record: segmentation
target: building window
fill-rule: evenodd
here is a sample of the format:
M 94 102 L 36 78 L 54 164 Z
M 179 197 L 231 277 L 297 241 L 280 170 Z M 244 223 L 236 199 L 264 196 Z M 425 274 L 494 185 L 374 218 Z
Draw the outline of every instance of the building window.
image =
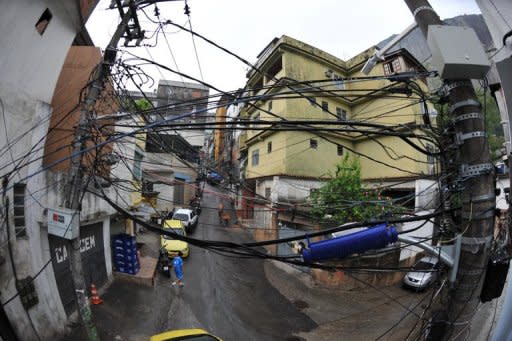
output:
M 396 58 L 388 62 L 384 63 L 383 68 L 384 66 L 384 74 L 387 75 L 391 75 L 395 73 L 400 72 L 402 71 L 402 67 L 401 62 L 399 58 Z
M 275 61 L 273 65 L 269 68 L 267 72 L 268 78 L 269 81 L 275 78 L 275 77 L 282 69 L 282 61 L 281 56 L 279 59 Z
M 252 151 L 252 166 L 257 166 L 259 163 L 259 149 L 255 149 L 257 150 Z
M 345 121 L 346 120 L 347 114 L 346 110 L 343 109 L 339 107 L 336 107 L 336 113 L 337 119 L 341 121 Z
M 42 36 L 47 28 L 52 18 L 52 14 L 48 8 L 47 7 L 35 25 L 36 31 Z
M 401 62 L 399 58 L 395 58 L 392 62 L 393 69 L 395 73 L 403 71 L 402 70 Z
M 315 149 L 317 149 L 318 145 L 318 141 L 315 139 L 310 139 L 310 148 Z
M 140 181 L 142 178 L 142 162 L 143 156 L 140 152 L 136 151 L 135 150 L 134 159 L 133 169 L 132 171 L 133 179 L 136 180 Z
M 392 63 L 388 62 L 390 63 L 386 63 L 383 65 L 384 69 L 384 74 L 386 75 L 390 75 L 394 73 Z
M 337 154 L 338 156 L 342 156 L 344 151 L 344 149 L 342 145 L 337 145 Z
M 268 199 L 270 198 L 271 194 L 271 188 L 267 187 L 265 189 L 265 198 Z
M 272 111 L 272 101 L 269 101 L 268 104 L 268 111 Z
M 14 184 L 13 191 L 14 225 L 16 238 L 26 237 L 25 212 L 25 196 L 26 184 L 18 183 Z
M 329 111 L 328 106 L 328 102 L 326 101 L 322 101 L 322 109 L 324 112 L 328 112 Z
M 267 147 L 267 153 L 271 153 L 272 151 L 272 142 L 268 142 Z

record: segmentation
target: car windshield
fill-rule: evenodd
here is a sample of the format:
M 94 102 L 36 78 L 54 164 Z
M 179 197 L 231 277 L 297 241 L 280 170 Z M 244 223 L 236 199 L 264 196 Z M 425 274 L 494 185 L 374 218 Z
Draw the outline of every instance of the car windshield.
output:
M 183 213 L 176 213 L 175 215 L 174 213 L 173 219 L 177 219 L 183 221 L 187 221 L 188 219 L 188 215 L 187 215 Z
M 182 235 L 184 236 L 185 234 L 183 229 L 171 229 L 170 231 L 177 234 Z M 168 240 L 172 240 L 175 239 L 171 236 L 166 235 L 162 235 L 164 239 Z
M 430 270 L 434 268 L 434 264 L 427 262 L 423 261 L 419 261 L 414 267 L 415 270 Z

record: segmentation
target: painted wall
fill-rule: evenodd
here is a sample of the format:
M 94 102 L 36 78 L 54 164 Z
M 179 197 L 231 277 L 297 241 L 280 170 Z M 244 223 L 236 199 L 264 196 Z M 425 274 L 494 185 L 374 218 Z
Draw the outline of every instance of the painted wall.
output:
M 387 178 L 412 177 L 418 176 L 421 174 L 428 174 L 427 164 L 421 162 L 426 162 L 426 157 L 422 155 L 411 146 L 403 141 L 395 137 L 383 136 L 376 141 L 370 140 L 366 140 L 356 143 L 356 149 L 359 153 L 369 156 L 375 160 L 360 156 L 361 168 L 361 175 L 363 180 L 384 180 Z M 386 146 L 384 151 L 382 146 Z
M 54 109 L 50 121 L 50 128 L 46 139 L 45 148 L 44 166 L 52 165 L 52 171 L 68 171 L 70 163 L 69 157 L 71 153 L 76 129 L 83 106 L 79 101 L 81 93 L 89 81 L 96 67 L 103 60 L 100 48 L 92 46 L 72 46 L 68 52 L 57 83 L 51 104 Z M 100 94 L 99 99 L 95 107 L 95 112 L 97 116 L 111 115 L 118 111 L 119 106 L 112 94 L 112 85 L 106 81 L 106 89 Z M 91 164 L 98 154 L 105 155 L 111 153 L 111 145 L 106 145 L 97 151 L 93 150 L 85 154 L 82 163 L 86 165 Z M 101 134 L 95 134 L 94 139 L 99 142 L 105 141 L 112 129 L 108 127 L 103 128 Z M 101 125 L 113 124 L 112 120 L 102 119 Z M 105 167 L 105 175 L 108 175 L 108 167 Z M 88 141 L 86 146 L 91 146 L 92 142 Z
M 20 340 L 47 339 L 58 339 L 66 329 L 67 318 L 64 313 L 55 284 L 52 267 L 47 265 L 49 257 L 47 238 L 45 227 L 45 208 L 60 200 L 51 197 L 51 192 L 62 193 L 62 179 L 52 179 L 50 175 L 44 172 L 41 161 L 49 119 L 52 109 L 49 104 L 67 52 L 81 25 L 79 3 L 90 9 L 97 1 L 70 1 L 46 0 L 39 1 L 22 0 L 4 2 L 0 14 L 0 30 L 5 33 L 0 38 L 2 49 L 0 68 L 2 79 L 0 86 L 1 114 L 4 124 L 0 125 L 0 145 L 2 149 L 9 145 L 8 152 L 0 156 L 0 164 L 5 166 L 1 174 L 8 174 L 15 164 L 20 167 L 10 175 L 7 193 L 10 203 L 13 203 L 12 184 L 19 182 L 25 183 L 25 236 L 14 237 L 14 223 L 12 207 L 9 213 L 8 227 L 3 223 L 0 232 L 0 252 L 6 260 L 0 266 L 0 300 L 5 302 L 17 293 L 13 269 L 15 268 L 18 279 L 34 276 L 44 268 L 34 281 L 39 301 L 34 307 L 24 309 L 18 297 L 3 307 Z M 43 34 L 38 34 L 35 24 L 47 8 L 51 12 L 52 17 Z M 95 199 L 90 199 L 85 206 L 94 205 Z M 13 161 L 23 156 L 22 162 Z M 9 246 L 14 257 L 9 257 Z M 7 237 L 7 228 L 11 237 Z
M 140 193 L 134 192 L 132 191 L 136 189 L 140 189 L 140 183 L 133 180 L 133 174 L 132 174 L 134 166 L 135 150 L 137 150 L 143 155 L 144 153 L 138 144 L 142 143 L 134 136 L 126 136 L 113 143 L 113 153 L 118 155 L 120 158 L 120 162 L 116 163 L 111 169 L 111 177 L 114 181 L 114 186 L 115 190 L 112 197 L 115 198 L 115 202 L 121 206 L 126 208 L 141 200 Z M 128 127 L 122 127 L 116 126 L 116 133 L 129 133 L 132 129 Z M 133 119 L 127 119 L 118 121 L 119 125 L 128 124 L 134 124 Z M 145 138 L 145 134 L 141 136 Z
M 0 69 L 2 76 L 0 87 L 4 91 L 9 89 L 16 92 L 50 103 L 56 83 L 67 52 L 74 38 L 80 27 L 79 10 L 76 2 L 64 2 L 56 0 L 46 0 L 39 1 L 21 0 L 16 2 L 9 1 L 2 4 L 2 12 L 0 16 L 0 31 L 11 33 L 0 36 L 0 46 L 2 46 L 2 60 L 0 64 Z M 51 12 L 53 16 L 44 34 L 40 35 L 35 28 L 36 23 L 47 7 Z

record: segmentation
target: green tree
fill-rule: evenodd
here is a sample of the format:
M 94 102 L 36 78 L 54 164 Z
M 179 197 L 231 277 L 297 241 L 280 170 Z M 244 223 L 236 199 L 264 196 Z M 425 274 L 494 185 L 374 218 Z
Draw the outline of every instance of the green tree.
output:
M 486 131 L 488 137 L 489 149 L 491 158 L 495 159 L 499 158 L 500 152 L 503 148 L 504 138 L 504 134 L 503 127 L 501 123 L 501 118 L 499 109 L 495 100 L 490 94 L 488 90 L 486 94 L 484 91 L 480 91 L 477 93 L 479 101 L 482 105 L 482 111 L 485 115 L 485 119 Z
M 144 99 L 140 99 L 135 101 L 136 109 L 139 111 L 144 111 L 152 108 L 152 106 L 150 102 L 148 100 Z
M 365 221 L 377 218 L 391 211 L 396 212 L 402 209 L 399 206 L 391 205 L 391 199 L 382 197 L 380 191 L 376 189 L 364 189 L 361 180 L 361 166 L 358 158 L 354 157 L 352 158 L 347 154 L 343 159 L 336 167 L 335 174 L 329 174 L 331 179 L 316 191 L 311 194 L 311 200 L 313 207 L 312 214 L 321 219 L 325 219 L 334 220 L 339 223 L 354 221 Z

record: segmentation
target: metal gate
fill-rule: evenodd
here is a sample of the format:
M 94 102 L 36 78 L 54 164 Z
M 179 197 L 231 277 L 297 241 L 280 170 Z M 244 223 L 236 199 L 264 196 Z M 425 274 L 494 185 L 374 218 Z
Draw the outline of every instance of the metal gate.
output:
M 107 277 L 103 237 L 103 222 L 80 227 L 80 250 L 82 261 L 83 271 L 87 288 L 93 283 L 98 287 L 102 285 L 107 281 Z M 73 281 L 71 274 L 69 258 L 71 247 L 71 241 L 51 235 L 49 235 L 49 242 L 52 258 L 52 264 L 54 269 L 54 273 L 60 296 L 65 310 L 68 315 L 76 309 L 76 305 Z

